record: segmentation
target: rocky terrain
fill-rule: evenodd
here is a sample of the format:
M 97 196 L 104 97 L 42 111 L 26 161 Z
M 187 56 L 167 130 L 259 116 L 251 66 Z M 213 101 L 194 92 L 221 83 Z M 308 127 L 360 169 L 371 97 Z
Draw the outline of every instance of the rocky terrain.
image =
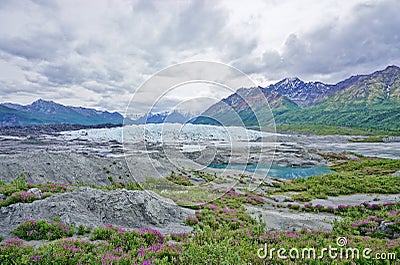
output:
M 0 235 L 6 238 L 10 237 L 10 232 L 18 223 L 27 218 L 51 220 L 55 216 L 68 223 L 96 227 L 109 223 L 127 228 L 152 227 L 165 233 L 190 231 L 190 227 L 182 224 L 187 217 L 193 215 L 194 211 L 177 205 L 171 201 L 149 191 L 131 191 L 120 189 L 106 191 L 87 187 L 89 185 L 106 186 L 140 180 L 150 176 L 167 177 L 180 166 L 187 169 L 201 165 L 203 171 L 223 176 L 217 187 L 227 187 L 228 180 L 236 181 L 238 192 L 245 191 L 249 183 L 255 180 L 250 177 L 241 177 L 242 172 L 204 167 L 210 163 L 229 164 L 256 163 L 267 164 L 272 162 L 276 165 L 288 167 L 326 165 L 330 163 L 322 157 L 321 153 L 349 151 L 361 154 L 399 159 L 400 143 L 395 142 L 379 143 L 364 143 L 350 142 L 351 136 L 334 136 L 276 135 L 259 135 L 254 131 L 250 142 L 237 141 L 234 143 L 224 142 L 224 134 L 203 132 L 214 139 L 203 141 L 194 140 L 199 135 L 188 134 L 180 143 L 158 142 L 157 138 L 152 136 L 145 141 L 132 142 L 124 151 L 124 145 L 119 137 L 121 128 L 110 129 L 84 129 L 62 133 L 5 135 L 0 136 L 0 180 L 9 183 L 24 171 L 27 183 L 61 183 L 73 185 L 72 190 L 28 203 L 17 203 L 0 209 Z M 276 208 L 277 203 L 286 208 L 290 201 L 278 196 L 266 198 L 263 206 L 246 206 L 247 211 L 254 217 L 261 217 L 266 223 L 268 229 L 287 230 L 306 228 L 328 230 L 332 229 L 332 222 L 340 217 L 329 213 L 293 212 L 285 208 Z M 335 207 L 341 203 L 359 203 L 376 199 L 375 195 L 333 197 L 312 201 L 322 205 Z M 266 192 L 283 180 L 267 179 L 257 192 Z M 380 198 L 386 201 L 398 201 L 398 197 L 394 195 Z M 191 181 L 201 183 L 205 180 L 193 175 Z
M 317 152 L 340 152 L 347 151 L 369 156 L 399 159 L 400 142 L 372 143 L 352 142 L 348 140 L 360 137 L 342 136 L 320 136 L 288 135 L 280 134 L 264 141 L 235 142 L 223 141 L 199 142 L 195 139 L 182 142 L 177 144 L 156 142 L 150 139 L 146 144 L 139 140 L 125 148 L 128 155 L 124 158 L 124 148 L 120 134 L 121 127 L 110 129 L 102 129 L 82 130 L 60 135 L 56 133 L 24 136 L 4 135 L 0 136 L 0 180 L 9 182 L 24 171 L 27 176 L 27 181 L 35 183 L 42 183 L 48 181 L 59 183 L 74 184 L 81 183 L 103 185 L 111 184 L 108 177 L 112 175 L 115 180 L 122 181 L 136 179 L 142 179 L 149 176 L 168 176 L 176 167 L 176 163 L 185 168 L 201 167 L 204 171 L 221 173 L 221 170 L 206 167 L 209 163 L 222 164 L 241 164 L 252 163 L 269 164 L 273 161 L 274 165 L 289 167 L 326 165 L 327 161 Z M 113 130 L 112 134 L 102 135 L 105 130 Z M 126 164 L 128 159 L 130 167 Z M 130 168 L 134 168 L 134 173 Z
M 70 192 L 56 195 L 42 200 L 38 200 L 28 204 L 19 203 L 0 208 L 0 235 L 6 238 L 10 236 L 10 231 L 22 221 L 28 218 L 52 220 L 54 218 L 58 218 L 67 223 L 92 227 L 97 227 L 108 224 L 112 224 L 127 228 L 136 228 L 147 227 L 154 228 L 164 233 L 183 232 L 192 230 L 183 224 L 184 220 L 189 216 L 193 215 L 194 211 L 180 207 L 170 200 L 159 196 L 151 191 L 137 191 L 117 190 L 107 192 L 86 187 L 82 187 Z

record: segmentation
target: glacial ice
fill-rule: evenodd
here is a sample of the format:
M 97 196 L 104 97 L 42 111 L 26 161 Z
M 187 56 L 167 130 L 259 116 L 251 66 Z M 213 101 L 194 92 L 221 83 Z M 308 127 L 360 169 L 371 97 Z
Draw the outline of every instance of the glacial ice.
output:
M 155 124 L 129 125 L 122 127 L 95 129 L 90 129 L 65 132 L 61 135 L 63 139 L 70 140 L 76 139 L 93 141 L 97 142 L 102 141 L 117 141 L 119 142 L 128 141 L 132 143 L 146 141 L 151 143 L 168 142 L 190 143 L 199 142 L 241 142 L 254 141 L 263 136 L 271 135 L 267 133 L 253 130 L 249 130 L 243 127 L 225 127 L 208 125 L 180 124 L 172 124 L 166 123 L 164 124 Z

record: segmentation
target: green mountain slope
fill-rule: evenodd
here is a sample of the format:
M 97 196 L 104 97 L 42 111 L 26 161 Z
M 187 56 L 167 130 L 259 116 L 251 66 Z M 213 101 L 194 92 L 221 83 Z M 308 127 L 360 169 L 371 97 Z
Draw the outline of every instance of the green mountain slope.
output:
M 233 125 L 244 125 L 248 127 L 255 126 L 267 127 L 271 125 L 271 109 L 277 126 L 314 126 L 318 127 L 325 126 L 333 126 L 346 127 L 364 130 L 373 130 L 400 134 L 400 68 L 396 66 L 390 66 L 383 70 L 375 72 L 369 75 L 361 75 L 351 77 L 334 85 L 327 85 L 323 84 L 319 86 L 306 87 L 302 81 L 291 82 L 289 78 L 277 83 L 282 85 L 277 89 L 277 85 L 273 85 L 267 88 L 244 88 L 240 89 L 229 97 L 212 106 L 202 114 L 203 117 L 198 118 L 194 123 L 222 124 L 226 126 Z M 321 86 L 333 93 L 324 93 L 330 95 L 328 98 L 314 105 L 306 104 L 297 104 L 289 99 L 290 96 L 299 100 L 306 98 L 307 93 L 318 94 Z M 266 98 L 269 104 L 265 103 Z
M 4 106 L 0 105 L 0 125 L 22 125 L 27 124 L 31 125 L 34 124 L 38 124 L 41 122 L 40 121 L 39 117 L 35 117 L 35 116 L 28 113 L 23 112 Z
M 274 122 L 273 115 L 280 115 L 292 110 L 301 109 L 298 105 L 288 99 L 284 96 L 278 94 L 267 90 L 263 88 L 252 88 L 246 89 L 242 88 L 227 98 L 212 106 L 193 122 L 196 124 L 206 124 L 230 126 L 263 127 L 270 127 Z
M 328 125 L 352 127 L 379 130 L 391 132 L 400 132 L 400 108 L 399 104 L 388 102 L 384 103 L 364 106 L 363 105 L 347 106 L 339 108 L 326 109 L 321 106 L 317 106 L 313 107 L 285 113 L 281 115 L 276 115 L 275 119 L 278 124 L 305 124 Z
M 24 126 L 46 124 L 69 124 L 92 125 L 107 124 L 105 123 L 114 124 L 122 124 L 123 120 L 123 116 L 118 113 L 112 113 L 85 108 L 65 106 L 51 101 L 38 100 L 30 105 L 22 106 L 23 105 L 5 103 L 0 105 L 0 126 Z
M 280 115 L 275 116 L 276 121 L 281 124 L 291 124 L 298 123 L 342 126 L 364 128 L 393 132 L 400 131 L 400 68 L 394 66 L 390 66 L 384 70 L 376 72 L 363 78 L 354 84 L 337 93 L 321 103 L 315 106 L 304 108 L 300 110 L 287 112 Z

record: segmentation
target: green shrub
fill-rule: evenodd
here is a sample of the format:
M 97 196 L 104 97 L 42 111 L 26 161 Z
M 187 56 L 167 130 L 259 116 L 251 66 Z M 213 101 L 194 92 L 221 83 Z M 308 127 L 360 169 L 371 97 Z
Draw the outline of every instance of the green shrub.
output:
M 119 231 L 116 229 L 119 229 L 118 228 L 111 225 L 107 225 L 104 227 L 96 228 L 93 232 L 93 234 L 91 238 L 91 240 L 110 240 L 112 235 Z
M 49 222 L 46 220 L 40 220 L 26 219 L 17 227 L 12 231 L 14 235 L 22 239 L 29 240 L 53 240 L 65 237 L 71 237 L 74 233 L 74 228 L 65 223 L 60 222 L 56 221 Z
M 113 177 L 111 176 L 109 176 L 108 179 L 111 183 L 114 183 Z M 108 172 L 107 171 L 107 173 L 108 173 Z
M 30 203 L 38 199 L 40 199 L 32 193 L 24 191 L 20 191 L 18 192 L 14 192 L 3 201 L 0 201 L 0 207 L 4 207 L 8 206 L 12 204 L 19 203 Z
M 35 200 L 40 199 L 44 199 L 54 194 L 68 191 L 69 189 L 68 185 L 64 184 L 49 183 L 41 184 L 30 184 L 26 182 L 24 172 L 21 175 L 8 184 L 1 182 L 0 185 L 0 193 L 5 195 L 8 197 L 4 200 L 0 201 L 0 207 L 5 207 L 17 203 L 29 203 Z M 27 191 L 31 188 L 37 188 L 41 190 L 42 194 L 40 198 Z
M 82 225 L 79 225 L 77 229 L 77 233 L 78 235 L 82 235 L 87 234 L 91 232 L 91 228 L 90 227 L 86 227 Z
M 130 181 L 126 183 L 126 189 L 129 190 L 143 190 L 143 189 L 139 184 L 134 181 Z
M 192 226 L 196 225 L 199 221 L 197 217 L 188 217 L 187 219 L 186 217 L 185 224 L 186 224 L 190 226 Z
M 27 246 L 21 239 L 17 238 L 13 238 L 8 240 L 0 245 L 0 264 L 5 265 L 25 264 L 29 264 L 33 263 L 31 258 L 34 250 L 31 246 Z
M 28 189 L 28 186 L 26 181 L 26 177 L 25 173 L 21 173 L 19 177 L 15 178 L 11 183 L 13 185 L 19 190 L 24 190 Z
M 168 180 L 178 185 L 187 186 L 193 186 L 193 183 L 190 182 L 190 178 L 188 176 L 181 174 L 183 173 L 178 174 L 174 172 L 172 172 L 171 175 L 166 178 Z

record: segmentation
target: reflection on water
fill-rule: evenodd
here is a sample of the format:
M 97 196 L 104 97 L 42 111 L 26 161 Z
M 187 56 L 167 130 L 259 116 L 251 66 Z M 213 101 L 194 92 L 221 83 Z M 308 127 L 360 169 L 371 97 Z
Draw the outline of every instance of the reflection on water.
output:
M 254 172 L 261 175 L 267 175 L 271 177 L 278 178 L 284 178 L 288 179 L 297 178 L 305 178 L 310 176 L 314 176 L 331 173 L 332 171 L 326 166 L 301 167 L 295 167 L 271 166 L 269 170 L 268 165 L 258 164 L 259 165 L 254 164 L 250 165 L 238 164 L 231 165 L 225 164 L 211 164 L 208 166 L 212 168 L 223 169 L 238 170 L 242 171 L 244 170 L 250 172 Z

